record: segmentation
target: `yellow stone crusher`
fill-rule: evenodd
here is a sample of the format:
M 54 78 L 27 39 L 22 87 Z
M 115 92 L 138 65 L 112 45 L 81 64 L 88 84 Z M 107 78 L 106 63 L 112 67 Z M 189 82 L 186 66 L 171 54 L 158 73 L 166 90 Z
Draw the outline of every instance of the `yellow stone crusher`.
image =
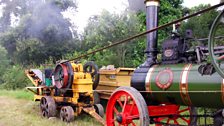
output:
M 98 67 L 92 62 L 87 62 L 84 66 L 79 63 L 64 61 L 62 61 L 56 65 L 55 69 L 45 69 L 43 74 L 39 69 L 34 69 L 26 70 L 27 77 L 31 80 L 35 87 L 27 87 L 27 89 L 35 94 L 34 97 L 34 101 L 40 101 L 40 108 L 42 116 L 48 118 L 56 116 L 60 110 L 60 117 L 62 121 L 70 122 L 74 120 L 74 117 L 79 115 L 83 112 L 89 113 L 92 116 L 98 120 L 101 124 L 105 124 L 103 119 L 104 111 L 104 107 L 100 104 L 94 104 L 93 90 L 95 89 L 99 81 Z

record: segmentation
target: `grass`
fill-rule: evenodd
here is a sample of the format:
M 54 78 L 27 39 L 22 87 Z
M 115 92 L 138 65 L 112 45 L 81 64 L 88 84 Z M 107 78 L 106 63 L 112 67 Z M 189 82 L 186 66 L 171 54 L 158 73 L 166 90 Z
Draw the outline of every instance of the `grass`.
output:
M 69 124 L 61 121 L 59 118 L 52 118 L 50 119 L 42 118 L 40 114 L 39 106 L 39 102 L 36 102 L 32 101 L 33 97 L 33 94 L 27 91 L 23 90 L 10 91 L 4 90 L 0 90 L 0 107 L 1 105 L 0 114 L 0 126 L 51 126 L 51 125 L 58 126 L 65 126 L 63 125 L 70 126 L 101 126 L 95 119 L 88 115 L 83 113 L 83 114 L 77 117 L 75 117 L 75 121 Z
M 30 92 L 24 89 L 25 90 L 0 90 L 0 96 L 5 96 L 14 98 L 18 99 L 31 100 L 33 99 L 33 93 Z
M 0 90 L 0 107 L 1 105 L 0 114 L 0 126 L 41 126 L 52 126 L 50 125 L 59 126 L 65 126 L 63 125 L 70 126 L 100 126 L 100 125 L 95 119 L 90 116 L 86 114 L 83 114 L 75 118 L 75 122 L 74 120 L 73 122 L 68 124 L 63 122 L 58 118 L 50 119 L 42 118 L 40 114 L 39 106 L 39 102 L 35 102 L 31 100 L 33 100 L 33 95 L 31 92 L 24 90 L 18 90 L 12 91 L 4 90 Z M 197 120 L 200 122 L 198 123 L 203 124 L 204 122 L 204 118 L 201 118 Z M 198 110 L 198 114 L 203 114 L 204 110 L 200 108 Z M 208 118 L 206 122 L 212 124 L 212 120 Z M 105 107 L 107 103 L 105 102 L 107 101 L 102 101 L 103 106 Z

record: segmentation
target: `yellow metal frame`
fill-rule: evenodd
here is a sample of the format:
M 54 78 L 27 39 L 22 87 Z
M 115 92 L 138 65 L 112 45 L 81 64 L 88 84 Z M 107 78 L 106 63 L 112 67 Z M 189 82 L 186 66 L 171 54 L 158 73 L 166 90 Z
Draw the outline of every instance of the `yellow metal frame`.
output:
M 27 89 L 35 94 L 34 97 L 34 101 L 40 101 L 41 98 L 45 96 L 46 96 L 45 91 L 50 91 L 50 96 L 52 96 L 54 98 L 55 102 L 64 102 L 73 104 L 78 107 L 84 107 L 88 105 L 84 104 L 86 103 L 80 102 L 78 100 L 80 96 L 80 92 L 82 95 L 89 96 L 90 98 L 90 103 L 92 106 L 94 102 L 92 85 L 93 85 L 92 78 L 90 73 L 84 73 L 83 70 L 83 65 L 81 64 L 77 64 L 73 62 L 71 62 L 72 67 L 74 71 L 74 74 L 72 87 L 71 91 L 73 92 L 73 97 L 64 97 L 63 95 L 61 96 L 54 96 L 54 92 L 55 92 L 53 85 L 52 87 L 42 86 L 38 85 L 38 83 L 40 80 L 40 79 L 36 77 L 32 71 L 28 70 L 25 71 L 25 72 L 27 76 L 31 81 L 35 87 L 27 87 Z
M 93 86 L 92 77 L 90 73 L 85 73 L 83 70 L 83 65 L 81 64 L 77 64 L 73 62 L 70 62 L 74 72 L 73 79 L 72 88 L 67 90 L 69 90 L 72 91 L 73 95 L 73 97 L 66 97 L 62 94 L 58 96 L 54 96 L 55 92 L 55 87 L 53 86 L 50 87 L 46 86 L 39 85 L 41 79 L 36 76 L 35 77 L 35 73 L 29 70 L 26 70 L 25 72 L 27 76 L 31 81 L 35 87 L 27 87 L 27 91 L 28 90 L 34 93 L 34 101 L 40 101 L 42 97 L 49 95 L 53 98 L 54 98 L 55 102 L 57 103 L 61 102 L 68 103 L 75 105 L 74 112 L 75 116 L 77 116 L 83 111 L 84 111 L 92 116 L 98 120 L 101 124 L 105 125 L 104 119 L 99 116 L 96 112 L 93 106 L 94 102 L 93 94 L 93 90 L 92 88 Z M 79 100 L 80 96 L 80 95 L 90 97 L 90 102 L 91 103 L 87 104 Z M 48 94 L 44 92 L 49 92 Z
M 112 69 L 101 69 L 99 70 L 100 78 L 99 84 L 96 90 L 99 94 L 100 98 L 105 99 L 109 99 L 110 96 L 112 92 L 116 89 L 121 86 L 130 86 L 131 76 L 132 76 L 135 69 L 133 68 L 114 68 Z

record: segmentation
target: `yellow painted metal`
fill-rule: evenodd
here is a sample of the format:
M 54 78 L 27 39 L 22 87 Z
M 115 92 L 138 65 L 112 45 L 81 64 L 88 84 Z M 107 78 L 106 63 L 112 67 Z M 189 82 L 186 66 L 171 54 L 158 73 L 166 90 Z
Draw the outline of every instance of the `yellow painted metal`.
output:
M 26 75 L 34 85 L 35 86 L 37 87 L 39 83 L 42 83 L 41 79 L 36 77 L 34 73 L 33 72 L 29 70 L 25 70 L 25 73 Z
M 89 114 L 96 119 L 102 124 L 105 126 L 106 126 L 106 124 L 104 120 L 101 116 L 97 114 L 93 106 L 91 107 L 87 107 L 83 108 L 84 111 Z
M 83 72 L 83 65 L 81 64 L 77 64 L 73 62 L 71 62 L 71 64 L 73 68 L 74 72 Z
M 40 101 L 40 99 L 44 96 L 40 95 L 34 95 L 34 101 Z
M 74 71 L 74 75 L 72 87 L 73 92 L 73 96 L 72 101 L 74 104 L 78 104 L 79 94 L 82 93 L 83 95 L 83 92 L 85 96 L 90 96 L 91 100 L 92 98 L 91 104 L 93 104 L 93 93 L 92 84 L 93 86 L 92 78 L 90 73 L 84 73 L 83 70 L 83 65 L 81 64 L 71 63 L 72 67 Z
M 105 99 L 109 99 L 111 93 L 117 88 L 121 86 L 130 86 L 131 77 L 135 69 L 133 68 L 115 68 L 111 69 L 101 69 L 99 70 L 100 78 L 99 84 L 96 90 L 97 90 L 100 95 L 100 98 Z M 91 99 L 93 99 L 93 95 L 92 84 L 93 84 L 91 74 L 89 73 L 84 73 L 83 70 L 83 65 L 81 64 L 77 64 L 73 62 L 71 62 L 72 67 L 74 71 L 74 76 L 73 80 L 72 89 L 70 89 L 73 93 L 73 97 L 66 102 L 70 102 L 74 104 L 78 104 L 78 100 L 80 96 L 79 93 L 85 94 L 85 96 L 90 96 Z M 26 71 L 26 73 L 28 77 L 35 86 L 37 86 L 39 80 L 34 80 L 33 75 L 28 71 Z M 46 87 L 36 87 L 38 91 L 36 92 L 40 95 L 42 95 L 45 88 Z M 38 97 L 38 95 L 35 95 L 34 98 L 36 100 L 40 100 L 41 97 Z M 63 98 L 56 98 L 55 100 L 59 102 L 63 101 L 61 99 Z M 54 93 L 54 90 L 51 91 L 52 97 Z M 93 101 L 91 101 L 91 103 L 92 105 Z M 51 87 L 50 87 L 48 88 L 53 88 Z
M 37 91 L 32 90 L 33 93 L 35 93 L 34 98 L 35 101 L 39 101 L 44 95 L 45 97 L 44 91 L 48 90 L 50 91 L 50 95 L 54 98 L 56 102 L 68 102 L 82 107 L 83 103 L 79 103 L 78 100 L 80 96 L 80 93 L 85 96 L 89 96 L 92 101 L 89 103 L 93 104 L 93 93 L 92 84 L 93 86 L 92 78 L 90 73 L 84 73 L 83 70 L 83 65 L 81 64 L 77 64 L 73 62 L 71 62 L 72 67 L 74 72 L 74 76 L 73 80 L 72 89 L 68 89 L 68 90 L 72 90 L 73 93 L 73 97 L 55 96 L 54 95 L 55 90 L 53 89 L 54 87 L 39 86 L 40 79 L 36 78 L 35 74 L 31 71 L 27 70 L 25 72 L 27 76 L 31 81 L 34 85 L 36 87 L 34 87 Z M 28 88 L 27 89 L 31 91 L 32 87 Z
M 92 116 L 96 118 L 100 123 L 105 124 L 104 120 L 96 113 L 93 107 L 94 102 L 93 93 L 93 88 L 92 90 L 93 84 L 92 77 L 90 73 L 85 73 L 83 70 L 83 65 L 81 64 L 77 64 L 73 62 L 70 62 L 74 72 L 73 79 L 72 88 L 70 89 L 66 89 L 64 90 L 69 90 L 73 93 L 72 97 L 65 97 L 62 92 L 59 96 L 55 96 L 55 90 L 54 86 L 48 87 L 43 85 L 39 85 L 39 84 L 35 78 L 35 74 L 31 72 L 27 71 L 26 72 L 26 73 L 28 77 L 34 85 L 36 87 L 28 87 L 26 88 L 34 93 L 35 93 L 34 98 L 35 101 L 40 101 L 41 98 L 47 95 L 49 95 L 53 97 L 56 103 L 60 103 L 64 102 L 65 103 L 69 103 L 75 105 L 74 112 L 75 116 L 78 116 L 82 111 L 83 110 L 88 113 Z M 86 104 L 84 100 L 80 99 L 80 96 L 85 97 L 85 96 L 90 98 L 90 103 Z M 116 71 L 121 75 L 125 75 L 125 73 L 123 74 L 124 73 L 120 71 Z M 44 92 L 49 92 L 48 94 Z M 36 91 L 36 92 L 34 91 L 35 89 Z
M 130 86 L 131 76 L 132 76 L 135 69 L 133 68 L 114 68 L 110 69 L 101 69 L 99 70 L 100 78 L 99 84 L 96 90 L 99 94 L 101 99 L 109 99 L 110 96 L 113 91 L 117 88 L 121 86 Z

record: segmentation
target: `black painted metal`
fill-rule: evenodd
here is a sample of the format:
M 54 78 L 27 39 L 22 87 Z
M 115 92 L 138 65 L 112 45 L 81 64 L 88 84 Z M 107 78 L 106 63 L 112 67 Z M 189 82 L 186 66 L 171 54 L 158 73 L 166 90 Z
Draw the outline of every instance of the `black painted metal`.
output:
M 131 80 L 131 87 L 133 87 L 139 91 L 146 91 L 145 86 L 145 79 L 147 75 L 149 68 L 150 67 L 146 68 L 148 67 L 142 67 L 137 69 L 136 69 L 133 74 Z
M 145 53 L 146 53 L 147 58 L 144 64 L 142 65 L 145 66 L 151 66 L 151 65 L 156 63 L 157 55 L 157 46 L 158 36 L 157 31 L 154 31 L 148 34 L 147 35 L 147 44 Z M 148 5 L 150 6 L 146 6 L 146 26 L 147 30 L 148 30 L 158 27 L 158 16 L 159 6 L 157 5 Z M 150 0 L 146 0 L 146 4 L 148 2 L 160 2 L 158 1 Z

